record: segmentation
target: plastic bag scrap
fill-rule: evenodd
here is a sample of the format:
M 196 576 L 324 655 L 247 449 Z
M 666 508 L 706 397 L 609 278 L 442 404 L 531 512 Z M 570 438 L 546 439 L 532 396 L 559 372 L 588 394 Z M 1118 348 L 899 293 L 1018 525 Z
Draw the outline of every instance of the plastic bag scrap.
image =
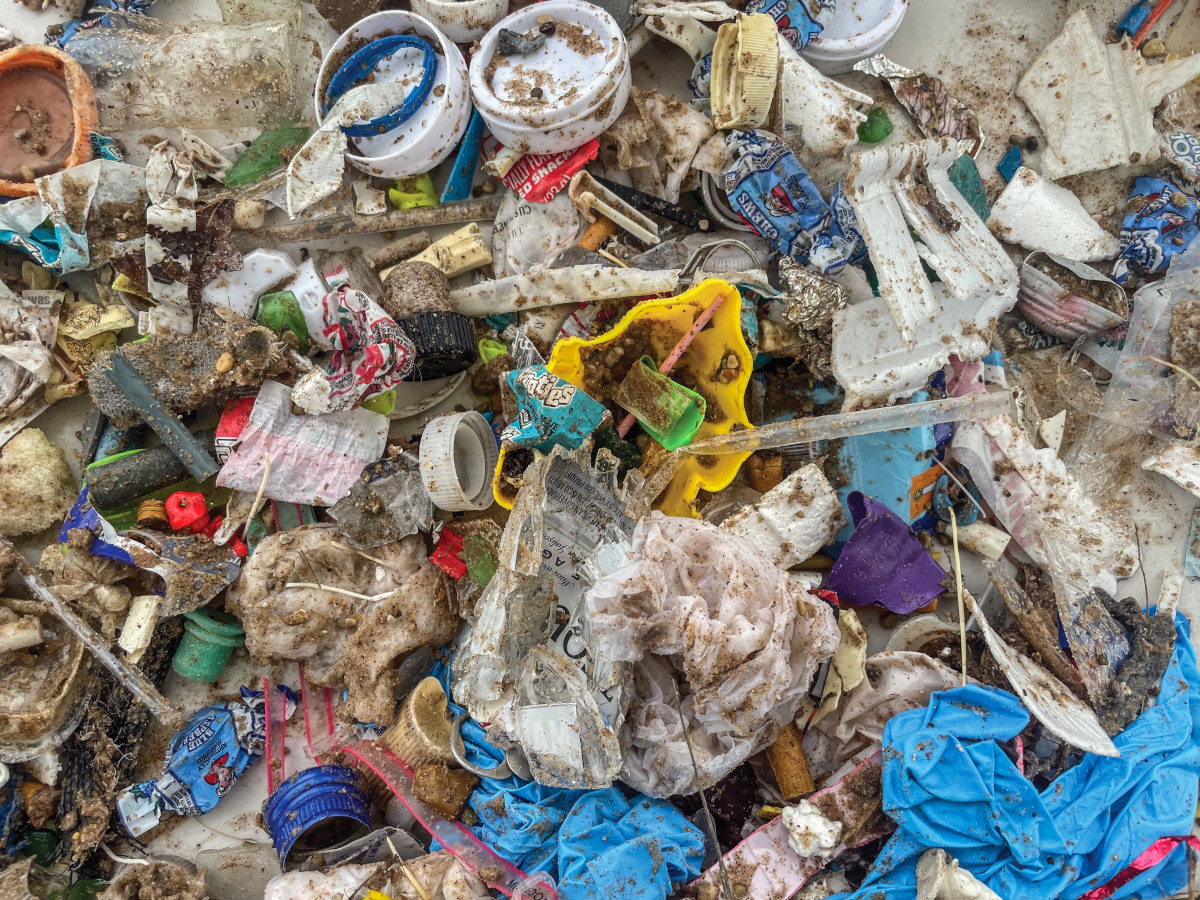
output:
M 230 701 L 203 708 L 193 715 L 185 728 L 172 738 L 167 748 L 164 773 L 156 779 L 132 785 L 118 792 L 116 803 L 121 823 L 131 836 L 136 837 L 159 824 L 164 811 L 186 816 L 200 815 L 213 810 L 245 770 L 265 752 L 266 730 L 265 699 L 263 692 L 241 687 L 241 701 Z M 298 699 L 289 688 L 281 685 L 275 688 L 285 706 L 285 720 L 295 711 Z
M 545 203 L 536 203 L 524 199 L 515 192 L 508 192 L 502 201 L 493 226 L 491 237 L 494 278 L 523 274 L 551 266 L 559 255 L 574 244 L 580 228 L 580 215 L 565 194 Z
M 862 244 L 855 239 L 855 232 L 844 232 L 840 226 L 835 228 L 830 205 L 823 198 L 807 172 L 785 142 L 766 131 L 731 131 L 726 138 L 728 151 L 735 162 L 724 174 L 724 187 L 732 207 L 755 233 L 767 238 L 780 252 L 813 266 L 823 274 L 834 274 L 863 256 Z
M 360 291 L 344 286 L 325 295 L 322 304 L 324 326 L 323 335 L 333 344 L 333 354 L 327 369 L 315 368 L 299 379 L 292 390 L 292 400 L 304 411 L 312 415 L 345 410 L 393 387 L 410 374 L 414 368 L 416 351 L 412 341 L 375 301 Z
M 954 458 L 967 467 L 975 484 L 1005 530 L 1040 565 L 1047 563 L 1040 536 L 1044 519 L 1053 519 L 1063 530 L 1091 571 L 1111 571 L 1118 579 L 1130 576 L 1136 569 L 1136 548 L 1132 536 L 1116 522 L 1103 514 L 1098 505 L 1050 448 L 1036 449 L 1014 420 L 1007 415 L 959 423 L 952 443 Z M 950 392 L 955 396 L 983 392 L 981 365 L 975 362 L 964 366 L 957 364 Z M 996 466 L 1004 461 L 1006 470 L 997 475 Z
M 0 204 L 0 243 L 20 250 L 38 264 L 57 275 L 99 267 L 117 258 L 142 249 L 145 235 L 145 178 L 144 169 L 106 160 L 94 161 L 36 179 L 37 194 Z
M 64 295 L 61 291 L 24 291 L 18 296 L 0 282 L 0 328 L 13 337 L 0 345 L 0 424 L 0 447 L 19 430 L 7 427 L 7 420 L 39 407 L 44 408 L 35 398 L 38 390 L 48 383 L 54 370 L 53 346 L 56 340 L 60 312 Z
M 421 646 L 440 646 L 454 636 L 459 620 L 450 611 L 444 573 L 427 561 L 423 541 L 415 536 L 373 549 L 369 558 L 342 543 L 335 526 L 310 525 L 270 535 L 260 543 L 227 593 L 226 610 L 240 618 L 246 633 L 246 646 L 253 659 L 262 662 L 271 659 L 304 660 L 306 676 L 314 683 L 349 689 L 345 712 L 359 721 L 389 725 L 395 716 L 396 661 Z
M 857 62 L 853 68 L 857 71 L 886 80 L 899 103 L 912 115 L 922 134 L 928 138 L 952 138 L 959 143 L 960 152 L 975 156 L 982 146 L 984 139 L 977 117 L 971 109 L 948 93 L 942 81 L 935 77 L 900 66 L 883 55 L 877 55 Z
M 583 391 L 559 377 L 548 372 L 544 365 L 507 373 L 505 382 L 515 395 L 517 415 L 501 434 L 501 439 L 520 447 L 529 447 L 544 453 L 556 445 L 572 450 L 578 449 L 585 438 L 598 427 L 605 413 L 605 407 Z
M 1155 472 L 1163 475 L 1193 495 L 1200 498 L 1200 449 L 1191 444 L 1180 441 L 1175 441 L 1160 449 L 1142 462 L 1140 467 L 1145 470 Z
M 434 521 L 432 498 L 424 488 L 417 457 L 410 453 L 403 452 L 372 465 L 355 481 L 348 495 L 329 508 L 330 517 L 339 524 L 339 530 L 356 549 L 365 550 L 429 529 Z
M 1113 269 L 1113 279 L 1118 283 L 1124 283 L 1132 272 L 1147 276 L 1164 271 L 1200 234 L 1200 203 L 1169 181 L 1151 176 L 1138 176 L 1134 181 L 1122 226 L 1120 238 L 1121 250 Z
M 1103 45 L 1087 12 L 1081 9 L 1068 18 L 1060 35 L 1050 42 L 1020 79 L 1014 92 L 1034 115 L 1046 137 L 1048 151 L 1042 155 L 1042 173 L 1051 180 L 1126 164 L 1149 163 L 1161 158 L 1160 140 L 1154 125 L 1154 109 L 1166 95 L 1200 75 L 1200 54 L 1151 64 L 1127 43 Z
M 363 408 L 314 416 L 292 415 L 292 390 L 277 382 L 267 380 L 260 389 L 249 418 L 236 446 L 218 475 L 217 485 L 253 494 L 262 489 L 264 496 L 275 501 L 323 506 L 333 505 L 348 495 L 365 467 L 381 458 L 385 449 L 389 424 L 386 417 Z
M 934 692 L 948 690 L 959 684 L 960 675 L 926 653 L 907 651 L 887 651 L 867 657 L 863 670 L 865 677 L 841 695 L 835 708 L 819 718 L 815 715 L 803 737 L 803 746 L 814 782 L 819 783 L 843 769 L 848 762 L 856 764 L 880 750 L 886 724 L 899 713 L 925 707 Z
M 1176 647 L 1156 703 L 1113 740 L 1121 757 L 1087 755 L 1039 794 L 1000 745 L 1023 731 L 1030 718 L 1013 695 L 974 685 L 934 695 L 928 709 L 899 714 L 885 728 L 884 801 L 887 812 L 900 827 L 881 853 L 870 876 L 852 897 L 912 898 L 916 885 L 916 858 L 928 848 L 945 848 L 961 865 L 1002 897 L 1077 898 L 1112 880 L 1164 835 L 1188 835 L 1200 784 L 1200 676 L 1186 618 L 1175 615 Z M 1186 849 L 1179 845 L 1159 864 L 1137 875 L 1110 894 L 1116 900 L 1135 896 L 1163 870 L 1178 864 Z M 1187 881 L 1185 876 L 1163 892 L 1177 894 Z
M 678 100 L 656 91 L 642 91 L 635 87 L 631 90 L 630 102 L 615 123 L 607 129 L 603 138 L 601 159 L 608 167 L 629 171 L 633 187 L 672 203 L 679 203 L 681 190 L 700 145 L 715 133 L 711 119 Z
M 596 583 L 584 596 L 596 665 L 612 665 L 611 682 L 614 686 L 633 676 L 633 697 L 621 736 L 626 755 L 621 780 L 651 796 L 691 793 L 712 786 L 752 754 L 770 744 L 793 715 L 816 670 L 837 649 L 838 633 L 833 613 L 822 601 L 791 588 L 784 574 L 747 541 L 701 521 L 666 517 L 657 512 L 637 524 L 628 563 Z
M 926 606 L 942 592 L 941 582 L 945 573 L 910 530 L 907 523 L 881 503 L 859 492 L 852 492 L 846 500 L 856 529 L 827 576 L 826 587 L 838 595 L 839 601 L 855 606 L 877 604 L 897 614 L 908 614 Z

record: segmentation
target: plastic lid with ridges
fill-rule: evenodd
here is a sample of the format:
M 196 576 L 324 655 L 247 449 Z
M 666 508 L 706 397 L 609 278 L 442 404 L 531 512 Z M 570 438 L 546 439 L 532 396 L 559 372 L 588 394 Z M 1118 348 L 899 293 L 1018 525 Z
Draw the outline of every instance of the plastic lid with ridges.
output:
M 492 502 L 489 477 L 497 462 L 498 452 L 494 435 L 484 417 L 475 411 L 438 416 L 427 425 L 421 439 L 419 457 L 422 480 L 436 507 L 446 511 L 485 510 Z
M 777 26 L 770 15 L 754 14 L 740 18 L 738 22 L 721 26 L 713 52 L 713 65 L 711 83 L 711 97 L 714 123 L 718 128 L 759 127 L 765 123 L 774 94 L 778 77 L 779 51 Z

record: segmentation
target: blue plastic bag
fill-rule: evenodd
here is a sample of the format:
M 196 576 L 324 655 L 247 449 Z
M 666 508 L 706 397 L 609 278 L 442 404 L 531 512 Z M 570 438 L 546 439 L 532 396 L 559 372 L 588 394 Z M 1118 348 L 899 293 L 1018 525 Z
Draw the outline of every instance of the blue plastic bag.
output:
M 1200 232 L 1200 206 L 1194 198 L 1164 179 L 1150 176 L 1140 176 L 1135 179 L 1120 236 L 1121 253 L 1114 265 L 1113 280 L 1123 284 L 1132 272 L 1147 275 L 1165 271 L 1173 257 L 1185 250 Z
M 973 686 L 933 694 L 928 708 L 899 714 L 884 729 L 884 809 L 900 826 L 879 857 L 873 872 L 855 894 L 836 895 L 842 900 L 911 900 L 915 893 L 915 862 L 926 849 L 943 848 L 1000 896 L 1037 900 L 1072 900 L 1110 881 L 1161 836 L 1190 834 L 1200 783 L 1200 676 L 1186 618 L 1176 614 L 1176 646 L 1156 703 L 1113 740 L 1121 755 L 1111 758 L 1088 754 L 1039 794 L 998 744 L 1020 733 L 1029 717 L 1016 698 L 1005 691 Z M 1173 894 L 1187 883 L 1181 845 L 1158 865 L 1113 891 L 1112 900 Z

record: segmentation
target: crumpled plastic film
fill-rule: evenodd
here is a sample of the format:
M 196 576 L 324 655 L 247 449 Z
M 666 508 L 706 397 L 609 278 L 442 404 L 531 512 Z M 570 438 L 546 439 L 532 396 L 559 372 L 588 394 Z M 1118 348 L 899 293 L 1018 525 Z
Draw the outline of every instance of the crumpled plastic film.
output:
M 752 544 L 704 522 L 654 514 L 636 526 L 630 562 L 598 582 L 584 595 L 597 665 L 624 662 L 632 666 L 633 696 L 621 737 L 627 760 L 620 779 L 652 796 L 688 793 L 711 786 L 754 753 L 768 745 L 793 715 L 817 668 L 837 648 L 839 633 L 831 608 L 808 594 L 794 594 L 784 573 L 762 556 Z M 693 769 L 676 702 L 677 689 L 697 766 Z M 614 665 L 613 678 L 618 681 L 628 669 Z
M 1176 614 L 1176 648 L 1156 702 L 1114 739 L 1120 758 L 1085 754 L 1081 762 L 1065 772 L 1039 794 L 999 745 L 1022 731 L 1029 716 L 1011 693 L 973 686 L 934 695 L 928 709 L 899 714 L 885 729 L 884 805 L 900 828 L 881 853 L 875 869 L 856 893 L 837 897 L 879 900 L 911 898 L 916 887 L 915 861 L 928 848 L 945 848 L 967 870 L 1003 897 L 1072 900 L 1111 880 L 1163 835 L 1186 835 L 1191 829 L 1200 780 L 1200 678 L 1186 617 Z M 1158 865 L 1114 891 L 1113 899 L 1175 894 L 1185 887 L 1186 875 L 1177 864 L 1186 851 L 1180 845 Z M 1165 890 L 1146 895 L 1140 891 L 1166 869 L 1185 876 Z

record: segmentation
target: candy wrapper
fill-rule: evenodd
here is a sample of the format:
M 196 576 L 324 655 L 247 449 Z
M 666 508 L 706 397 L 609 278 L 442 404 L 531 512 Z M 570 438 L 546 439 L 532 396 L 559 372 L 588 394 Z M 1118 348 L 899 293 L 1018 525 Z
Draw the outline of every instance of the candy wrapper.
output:
M 572 176 L 597 157 L 600 143 L 595 138 L 574 149 L 554 154 L 520 154 L 505 148 L 489 133 L 484 136 L 481 152 L 485 160 L 485 168 L 495 173 L 506 186 L 531 202 L 546 203 L 567 186 Z
M 164 811 L 186 816 L 202 815 L 212 810 L 249 766 L 265 751 L 266 720 L 264 693 L 241 687 L 241 700 L 230 701 L 203 708 L 193 715 L 185 728 L 173 737 L 168 746 L 164 773 L 156 779 L 132 785 L 119 792 L 115 802 L 123 827 L 135 838 L 158 825 Z M 275 689 L 283 700 L 285 718 L 290 718 L 298 704 L 296 694 L 280 684 Z
M 1160 141 L 1162 145 L 1163 154 L 1177 165 L 1187 180 L 1194 182 L 1200 179 L 1200 138 L 1193 134 L 1185 132 L 1177 132 L 1166 135 L 1160 135 Z
M 546 453 L 556 444 L 570 450 L 577 449 L 588 435 L 598 427 L 605 411 L 603 405 L 575 386 L 548 372 L 545 366 L 536 366 L 509 373 L 506 377 L 506 383 L 515 394 L 518 407 L 517 416 L 501 434 L 501 438 L 518 446 L 529 447 Z
M 855 70 L 887 81 L 898 101 L 914 118 L 923 135 L 930 138 L 946 136 L 959 140 L 962 151 L 974 157 L 983 145 L 984 137 L 975 113 L 960 101 L 949 95 L 940 79 L 900 66 L 881 54 L 855 63 Z
M 801 51 L 816 37 L 821 33 L 832 17 L 835 7 L 835 0 L 752 0 L 746 5 L 745 14 L 764 13 L 774 18 L 780 33 L 797 51 Z
M 1172 258 L 1186 249 L 1199 233 L 1200 206 L 1195 199 L 1164 179 L 1150 176 L 1140 176 L 1135 179 L 1119 239 L 1123 248 L 1113 268 L 1113 280 L 1119 284 L 1124 283 L 1132 272 L 1147 275 L 1165 271 Z
M 413 371 L 416 347 L 401 328 L 367 295 L 346 286 L 325 295 L 323 302 L 324 337 L 332 344 L 334 352 L 327 370 L 314 369 L 300 379 L 293 390 L 293 401 L 305 412 L 315 415 L 348 409 L 392 387 Z
M 736 162 L 725 174 L 724 185 L 730 204 L 754 232 L 771 241 L 780 252 L 813 266 L 823 274 L 835 274 L 841 271 L 852 257 L 862 256 L 862 244 L 853 225 L 853 212 L 846 202 L 840 206 L 837 232 L 832 231 L 833 217 L 831 210 L 807 172 L 785 142 L 764 131 L 732 131 L 728 137 L 729 149 Z

